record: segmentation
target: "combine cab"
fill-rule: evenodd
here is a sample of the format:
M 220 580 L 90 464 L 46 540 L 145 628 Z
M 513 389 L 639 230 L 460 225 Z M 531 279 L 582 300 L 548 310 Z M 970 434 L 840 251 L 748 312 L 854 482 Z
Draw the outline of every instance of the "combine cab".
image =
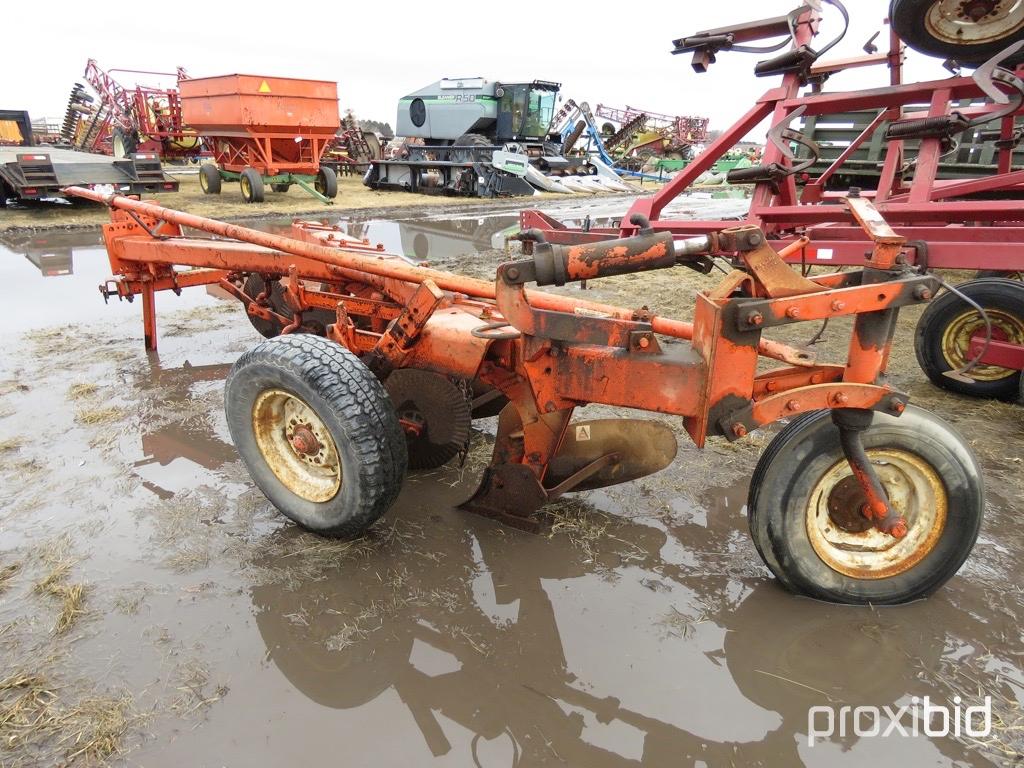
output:
M 369 187 L 484 197 L 533 194 L 535 188 L 552 189 L 549 177 L 593 176 L 596 170 L 586 157 L 564 157 L 561 136 L 551 132 L 561 84 L 537 79 L 528 83 L 503 83 L 479 77 L 441 80 L 404 97 L 399 102 L 396 133 L 408 139 L 398 158 L 373 163 L 364 181 Z

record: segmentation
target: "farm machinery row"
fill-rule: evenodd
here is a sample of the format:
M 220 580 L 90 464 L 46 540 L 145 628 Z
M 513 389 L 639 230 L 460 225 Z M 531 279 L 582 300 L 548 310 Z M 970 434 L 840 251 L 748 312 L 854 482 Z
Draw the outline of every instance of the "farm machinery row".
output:
M 342 120 L 338 113 L 336 84 L 320 81 L 240 75 L 193 79 L 181 67 L 174 73 L 103 70 L 90 58 L 83 77 L 93 93 L 77 82 L 73 87 L 62 128 L 62 139 L 75 149 L 125 158 L 138 155 L 173 161 L 208 160 L 201 168 L 200 182 L 204 193 L 219 194 L 223 181 L 238 182 L 245 202 L 263 202 L 266 186 L 279 193 L 296 184 L 325 203 L 337 195 L 337 172 L 350 167 L 364 167 L 381 152 L 375 135 L 362 130 L 350 110 Z M 164 84 L 125 87 L 114 78 L 116 72 L 162 79 Z
M 999 3 L 959 3 L 895 0 L 890 8 L 891 26 L 885 51 L 868 44 L 865 56 L 833 62 L 821 58 L 846 32 L 816 51 L 810 44 L 822 21 L 821 5 L 810 1 L 784 16 L 706 31 L 676 40 L 674 54 L 691 54 L 694 71 L 702 74 L 724 51 L 785 51 L 756 65 L 757 76 L 782 76 L 781 85 L 767 89 L 752 108 L 653 196 L 637 199 L 617 227 L 573 229 L 539 211 L 523 210 L 520 225 L 553 243 L 584 244 L 636 234 L 635 215 L 649 220 L 652 230 L 686 238 L 736 225 L 736 221 L 664 219 L 663 210 L 734 148 L 757 124 L 770 119 L 769 142 L 760 164 L 729 171 L 728 182 L 754 185 L 746 225 L 761 227 L 774 246 L 781 249 L 804 243 L 786 257 L 806 271 L 815 268 L 840 269 L 861 263 L 869 242 L 841 200 L 846 193 L 835 184 L 858 149 L 871 143 L 885 145 L 875 188 L 859 191 L 906 242 L 904 259 L 917 270 L 976 270 L 979 279 L 949 287 L 921 317 L 914 346 L 923 369 L 935 384 L 955 392 L 1010 399 L 1024 396 L 1024 285 L 1017 279 L 1024 270 L 1024 177 L 1016 153 L 1023 135 L 1024 83 L 1016 69 L 1022 60 L 1024 9 Z M 862 113 L 864 128 L 828 164 L 820 163 L 817 144 L 795 126 L 797 121 Z M 995 171 L 973 177 L 941 178 L 942 160 L 967 141 L 992 144 Z M 922 52 L 949 57 L 954 76 L 926 82 L 903 83 L 903 64 L 907 42 Z M 866 90 L 830 92 L 823 86 L 836 73 L 873 66 L 887 69 L 887 84 Z M 926 11 L 935 17 L 926 29 L 915 22 Z M 841 2 L 827 2 L 834 7 L 847 17 Z M 960 70 L 973 67 L 970 77 Z

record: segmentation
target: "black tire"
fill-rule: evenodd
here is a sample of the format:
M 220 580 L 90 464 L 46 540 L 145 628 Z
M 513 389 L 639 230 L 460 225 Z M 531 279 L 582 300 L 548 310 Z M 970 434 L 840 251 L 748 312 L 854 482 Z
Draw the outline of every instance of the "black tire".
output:
M 334 199 L 337 195 L 338 191 L 338 187 L 337 176 L 331 168 L 324 166 L 319 168 L 314 185 L 317 192 L 330 199 Z
M 286 193 L 290 190 L 291 184 L 289 183 L 275 183 L 271 185 L 272 191 L 276 193 Z
M 254 168 L 244 168 L 240 175 L 240 187 L 243 199 L 248 203 L 260 203 L 265 201 L 265 193 L 263 180 L 260 174 Z
M 999 278 L 1016 280 L 1020 281 L 1024 281 L 1024 271 L 1018 270 L 1014 271 L 994 270 L 978 270 L 975 275 L 975 279 Z
M 119 127 L 115 127 L 111 136 L 111 144 L 112 154 L 115 159 L 121 159 L 128 158 L 137 151 L 140 142 L 138 133 L 132 130 L 126 130 Z
M 945 373 L 959 368 L 971 358 L 966 349 L 969 338 L 955 332 L 958 327 L 968 330 L 974 325 L 984 328 L 981 318 L 972 307 L 955 294 L 947 291 L 930 303 L 921 316 L 915 331 L 915 350 L 920 367 L 934 384 L 949 391 L 980 397 L 1015 400 L 1019 391 L 1021 372 L 992 366 L 978 366 L 969 374 L 976 381 L 968 382 L 950 378 Z M 987 278 L 960 284 L 956 288 L 988 311 L 993 322 L 995 338 L 1024 341 L 1024 316 L 1024 283 L 1008 279 Z M 947 334 L 960 341 L 954 347 L 947 344 Z
M 861 435 L 867 453 L 885 449 L 914 457 L 940 485 L 946 501 L 944 526 L 919 560 L 888 576 L 881 572 L 873 578 L 845 574 L 825 561 L 812 544 L 807 516 L 818 482 L 846 462 L 829 410 L 813 412 L 794 420 L 772 440 L 755 467 L 748 498 L 748 515 L 751 535 L 760 556 L 779 581 L 791 591 L 830 602 L 854 604 L 899 604 L 922 598 L 937 589 L 957 572 L 974 546 L 983 517 L 983 487 L 978 463 L 968 444 L 954 429 L 934 415 L 910 405 L 899 418 L 875 412 L 870 428 Z M 910 519 L 910 536 L 916 535 L 914 519 Z
M 199 170 L 199 178 L 202 191 L 206 194 L 221 194 L 222 181 L 219 170 L 215 165 L 207 163 L 202 165 Z
M 257 486 L 282 513 L 307 530 L 329 536 L 351 536 L 362 532 L 390 508 L 400 492 L 407 466 L 405 438 L 386 391 L 371 371 L 350 351 L 324 338 L 297 333 L 268 340 L 241 356 L 232 368 L 226 382 L 225 410 L 232 439 Z M 341 482 L 334 495 L 325 501 L 311 501 L 295 493 L 274 473 L 261 450 L 254 426 L 254 409 L 260 396 L 276 389 L 302 401 L 319 419 L 333 441 L 340 464 Z
M 453 148 L 465 147 L 466 148 L 489 147 L 494 144 L 491 140 L 479 134 L 473 133 L 468 133 L 462 135 L 455 140 L 453 144 Z M 452 149 L 450 156 L 453 161 L 460 162 L 472 162 L 479 154 L 471 149 L 461 152 L 457 149 Z
M 889 12 L 892 28 L 907 45 L 920 53 L 944 59 L 954 59 L 963 65 L 980 65 L 1024 36 L 1024 17 L 1013 3 L 995 4 L 994 11 L 976 22 L 965 16 L 954 23 L 941 21 L 947 17 L 937 16 L 940 0 L 892 0 Z M 1014 65 L 1024 61 L 1024 53 L 1018 53 L 1006 61 L 1006 65 Z M 953 33 L 954 29 L 959 30 L 959 36 Z M 957 42 L 972 39 L 976 42 Z M 1003 13 L 1012 14 L 1004 18 Z

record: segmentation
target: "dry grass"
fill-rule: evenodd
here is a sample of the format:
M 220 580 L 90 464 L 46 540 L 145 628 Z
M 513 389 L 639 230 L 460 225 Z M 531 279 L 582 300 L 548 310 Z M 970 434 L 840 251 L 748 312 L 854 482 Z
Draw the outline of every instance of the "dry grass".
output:
M 82 408 L 76 411 L 75 419 L 80 423 L 91 426 L 97 426 L 111 423 L 119 421 L 125 416 L 125 412 L 121 409 L 116 407 L 103 407 L 101 408 Z
M 23 444 L 22 438 L 15 436 L 0 440 L 0 454 L 15 451 Z
M 216 685 L 208 690 L 211 685 L 211 679 L 208 669 L 196 659 L 185 663 L 178 670 L 177 696 L 170 705 L 170 710 L 181 717 L 188 717 L 210 706 L 223 698 L 228 693 L 228 687 L 222 684 Z
M 14 766 L 65 765 L 83 764 L 90 765 L 105 764 L 109 758 L 123 753 L 122 741 L 129 727 L 141 718 L 133 710 L 133 699 L 126 692 L 115 696 L 85 696 L 73 702 L 63 701 L 61 689 L 55 686 L 42 674 L 21 669 L 0 680 L 0 738 L 6 754 L 3 764 Z
M 14 563 L 0 568 L 0 593 L 5 591 L 11 578 L 21 569 L 21 563 Z
M 93 396 L 98 390 L 98 386 L 90 382 L 82 382 L 73 384 L 69 387 L 67 395 L 69 399 L 76 400 L 87 398 Z
M 37 582 L 35 589 L 36 593 L 48 595 L 60 601 L 61 608 L 53 629 L 54 634 L 65 634 L 85 612 L 86 585 L 79 583 L 68 583 L 68 577 L 73 566 L 77 561 L 68 555 L 69 543 L 67 537 L 61 537 L 43 546 L 39 557 L 47 570 L 42 579 Z

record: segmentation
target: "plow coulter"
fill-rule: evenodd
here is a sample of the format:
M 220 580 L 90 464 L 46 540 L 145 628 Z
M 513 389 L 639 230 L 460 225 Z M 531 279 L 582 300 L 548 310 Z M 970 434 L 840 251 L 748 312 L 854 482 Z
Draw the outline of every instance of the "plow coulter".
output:
M 146 346 L 156 348 L 155 292 L 216 282 L 235 296 L 276 335 L 240 357 L 227 380 L 225 404 L 231 436 L 254 481 L 282 513 L 310 530 L 331 535 L 356 535 L 390 508 L 408 470 L 438 467 L 466 450 L 472 418 L 499 416 L 492 459 L 476 491 L 461 507 L 533 531 L 543 505 L 567 493 L 623 483 L 665 469 L 677 455 L 674 432 L 656 420 L 575 420 L 576 409 L 592 403 L 678 416 L 697 447 L 711 437 L 733 441 L 776 421 L 787 422 L 759 459 L 751 486 L 748 510 L 752 539 L 766 564 L 783 584 L 797 592 L 844 603 L 901 603 L 930 593 L 955 573 L 973 548 L 982 516 L 983 494 L 977 461 L 956 431 L 888 386 L 884 376 L 899 308 L 928 302 L 939 289 L 938 279 L 905 266 L 904 244 L 866 199 L 850 198 L 843 203 L 871 246 L 859 269 L 807 279 L 784 261 L 801 240 L 776 250 L 759 226 L 746 224 L 680 240 L 634 215 L 634 235 L 564 246 L 531 231 L 532 254 L 500 265 L 493 282 L 422 267 L 325 226 L 296 222 L 290 237 L 268 234 L 121 197 L 72 188 L 67 193 L 107 203 L 113 214 L 103 233 L 115 279 L 102 288 L 106 296 L 142 297 Z M 686 268 L 707 272 L 711 258 L 727 258 L 735 268 L 716 287 L 697 295 L 693 323 L 537 290 L 619 274 Z M 853 323 L 846 361 L 832 364 L 762 336 L 766 328 L 849 316 Z M 217 235 L 215 240 L 185 237 L 182 226 Z M 780 363 L 769 371 L 758 367 L 763 357 Z

